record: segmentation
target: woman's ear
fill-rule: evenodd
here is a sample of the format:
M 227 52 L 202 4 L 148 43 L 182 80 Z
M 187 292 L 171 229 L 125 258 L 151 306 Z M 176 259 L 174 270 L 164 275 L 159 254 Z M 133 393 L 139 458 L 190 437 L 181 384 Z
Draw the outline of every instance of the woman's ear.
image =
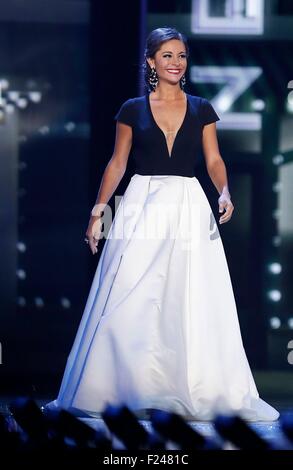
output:
M 151 68 L 154 67 L 154 63 L 153 65 L 151 59 L 147 59 L 147 61 L 149 65 Z

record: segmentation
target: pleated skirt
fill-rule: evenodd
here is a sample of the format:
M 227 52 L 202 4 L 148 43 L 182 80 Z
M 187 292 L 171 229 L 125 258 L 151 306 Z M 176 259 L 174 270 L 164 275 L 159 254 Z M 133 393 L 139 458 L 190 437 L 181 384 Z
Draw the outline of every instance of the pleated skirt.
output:
M 210 421 L 219 413 L 236 413 L 248 421 L 272 421 L 278 419 L 279 412 L 259 397 L 242 342 L 235 300 L 228 267 L 217 223 L 198 178 L 168 175 L 134 175 L 131 179 L 115 213 L 98 263 L 84 311 L 66 366 L 58 398 L 46 406 L 50 408 L 61 407 L 76 412 L 84 412 L 92 416 L 99 416 L 107 404 L 126 404 L 134 413 L 153 408 L 176 412 L 187 419 Z

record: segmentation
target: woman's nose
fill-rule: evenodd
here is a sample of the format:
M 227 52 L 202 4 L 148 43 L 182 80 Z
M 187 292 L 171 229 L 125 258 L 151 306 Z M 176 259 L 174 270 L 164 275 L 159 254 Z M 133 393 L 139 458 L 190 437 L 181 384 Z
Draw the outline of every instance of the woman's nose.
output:
M 173 65 L 177 65 L 176 66 L 180 65 L 181 59 L 182 58 L 173 58 L 173 62 L 172 60 Z

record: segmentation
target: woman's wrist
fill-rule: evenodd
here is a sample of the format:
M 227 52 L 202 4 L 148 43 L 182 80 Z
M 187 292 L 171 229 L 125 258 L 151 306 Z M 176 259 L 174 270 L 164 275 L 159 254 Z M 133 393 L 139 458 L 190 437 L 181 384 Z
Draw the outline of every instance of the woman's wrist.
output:
M 227 187 L 225 186 L 224 186 L 220 194 L 220 195 L 224 195 L 230 198 L 231 198 L 230 192 L 229 191 Z
M 104 209 L 106 205 L 106 204 L 101 203 L 99 204 L 95 204 L 91 211 L 91 216 L 97 217 L 100 218 L 104 215 Z

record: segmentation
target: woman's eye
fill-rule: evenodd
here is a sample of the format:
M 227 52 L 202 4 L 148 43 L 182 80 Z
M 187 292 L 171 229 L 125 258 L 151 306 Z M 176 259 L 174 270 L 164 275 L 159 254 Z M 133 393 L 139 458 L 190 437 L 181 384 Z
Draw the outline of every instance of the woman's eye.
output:
M 164 58 L 167 57 L 165 58 L 171 57 L 171 54 L 167 54 L 163 56 Z M 186 55 L 181 55 L 180 58 L 186 58 Z

